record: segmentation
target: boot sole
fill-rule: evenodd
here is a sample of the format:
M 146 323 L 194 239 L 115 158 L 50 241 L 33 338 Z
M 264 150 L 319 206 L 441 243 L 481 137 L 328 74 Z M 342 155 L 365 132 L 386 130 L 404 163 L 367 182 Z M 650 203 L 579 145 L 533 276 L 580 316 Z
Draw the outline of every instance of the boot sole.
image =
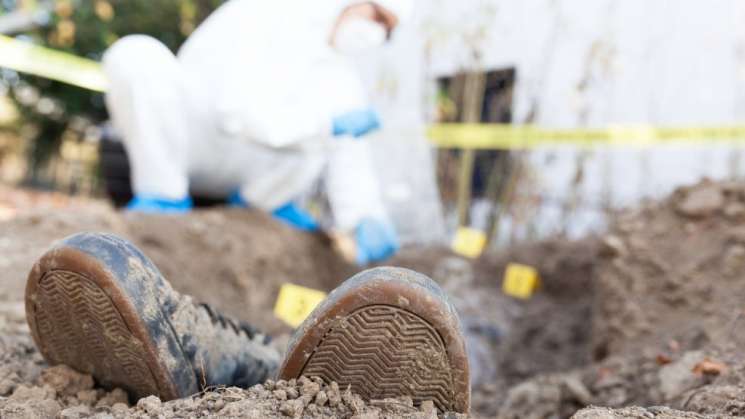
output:
M 425 276 L 409 270 L 393 268 L 378 268 L 358 274 L 337 288 L 311 315 L 299 328 L 289 346 L 279 377 L 286 380 L 302 376 L 319 377 L 326 382 L 336 382 L 343 388 L 350 386 L 353 391 L 370 401 L 409 395 L 417 405 L 430 399 L 441 412 L 468 412 L 470 403 L 469 367 L 464 342 L 456 312 L 438 285 Z
M 107 388 L 120 387 L 137 399 L 155 394 L 166 401 L 198 392 L 197 379 L 161 309 L 168 302 L 160 300 L 159 286 L 165 286 L 162 277 L 153 264 L 132 245 L 114 236 L 94 234 L 82 234 L 65 239 L 40 258 L 29 274 L 25 299 L 27 318 L 33 338 L 40 352 L 50 365 L 64 364 L 80 372 L 92 375 L 100 386 Z

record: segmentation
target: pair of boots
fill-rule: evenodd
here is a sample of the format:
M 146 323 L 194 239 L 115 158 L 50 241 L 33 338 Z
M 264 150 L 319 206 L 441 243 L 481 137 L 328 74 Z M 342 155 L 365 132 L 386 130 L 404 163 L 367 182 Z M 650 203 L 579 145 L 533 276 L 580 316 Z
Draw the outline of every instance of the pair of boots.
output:
M 329 296 L 296 331 L 283 359 L 269 344 L 269 338 L 248 325 L 225 317 L 207 305 L 195 303 L 190 297 L 177 294 L 150 260 L 131 244 L 113 235 L 85 233 L 62 240 L 41 257 L 30 272 L 26 290 L 26 312 L 32 335 L 42 355 L 51 365 L 64 364 L 94 377 L 100 386 L 124 388 L 134 399 L 156 394 L 164 401 L 189 396 L 211 386 L 236 386 L 245 388 L 275 378 L 288 380 L 302 376 L 319 377 L 326 382 L 336 382 L 368 399 L 410 396 L 415 402 L 432 401 L 440 411 L 468 412 L 470 396 L 468 365 L 464 342 L 456 312 L 439 287 L 427 277 L 404 269 L 380 268 L 363 272 L 346 281 Z

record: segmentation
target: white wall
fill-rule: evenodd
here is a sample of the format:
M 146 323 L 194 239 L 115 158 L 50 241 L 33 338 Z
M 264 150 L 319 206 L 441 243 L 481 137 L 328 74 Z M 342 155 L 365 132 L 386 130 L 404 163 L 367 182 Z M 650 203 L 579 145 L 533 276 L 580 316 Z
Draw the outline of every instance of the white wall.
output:
M 516 67 L 518 76 L 515 98 L 516 123 L 528 122 L 528 115 L 534 115 L 534 123 L 550 127 L 602 127 L 610 124 L 705 125 L 745 123 L 745 2 L 733 0 L 491 0 L 429 0 L 421 3 L 425 9 L 422 30 L 429 40 L 429 76 L 449 74 L 464 68 L 487 68 Z M 528 152 L 532 176 L 519 187 L 522 194 L 536 194 L 544 198 L 544 204 L 536 216 L 516 222 L 506 219 L 504 231 L 525 237 L 531 222 L 544 234 L 566 228 L 571 235 L 581 235 L 589 229 L 602 228 L 604 216 L 596 208 L 605 202 L 617 207 L 633 205 L 643 198 L 664 196 L 677 186 L 694 182 L 703 177 L 722 178 L 742 175 L 740 150 L 731 146 L 657 147 L 645 150 L 601 149 L 584 154 L 572 149 L 561 148 Z M 575 214 L 563 215 L 559 205 L 570 198 L 578 159 L 584 159 L 584 180 L 576 189 L 581 194 L 582 208 Z M 480 59 L 473 59 L 476 50 Z

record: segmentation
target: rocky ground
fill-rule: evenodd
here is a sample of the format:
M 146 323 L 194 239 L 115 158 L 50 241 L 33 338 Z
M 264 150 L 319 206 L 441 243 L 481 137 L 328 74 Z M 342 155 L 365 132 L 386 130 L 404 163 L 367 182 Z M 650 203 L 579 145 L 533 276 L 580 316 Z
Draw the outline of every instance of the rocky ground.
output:
M 434 278 L 448 291 L 459 310 L 466 333 L 473 372 L 473 417 L 529 419 L 558 418 L 721 418 L 745 416 L 745 313 L 740 305 L 745 289 L 740 279 L 745 275 L 745 185 L 705 183 L 679 191 L 667 200 L 623 213 L 607 236 L 572 243 L 559 239 L 518 247 L 471 262 L 455 256 L 445 249 L 407 248 L 389 264 L 416 269 Z M 408 400 L 362 401 L 349 391 L 311 381 L 269 383 L 250 389 L 215 389 L 185 400 L 163 403 L 154 398 L 131 401 L 120 391 L 99 389 L 91 379 L 62 367 L 48 368 L 32 344 L 24 318 L 23 289 L 28 268 L 51 242 L 78 231 L 109 231 L 132 240 L 152 258 L 175 287 L 284 339 L 291 330 L 271 314 L 280 284 L 289 282 L 328 291 L 355 272 L 323 237 L 294 232 L 262 215 L 246 211 L 213 209 L 178 218 L 119 214 L 101 202 L 40 198 L 3 200 L 10 192 L 0 189 L 0 208 L 8 208 L 0 225 L 0 418 L 9 417 L 176 417 L 434 417 L 430 406 L 413 407 Z M 525 302 L 501 294 L 501 277 L 508 262 L 527 263 L 539 269 L 544 285 L 536 296 Z

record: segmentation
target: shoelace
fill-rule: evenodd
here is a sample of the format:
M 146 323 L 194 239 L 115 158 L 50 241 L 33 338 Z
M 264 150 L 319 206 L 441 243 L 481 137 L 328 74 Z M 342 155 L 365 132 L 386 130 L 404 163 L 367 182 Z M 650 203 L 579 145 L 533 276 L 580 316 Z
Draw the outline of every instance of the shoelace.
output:
M 219 324 L 224 328 L 231 328 L 236 334 L 245 333 L 250 340 L 254 340 L 258 335 L 262 338 L 261 342 L 265 345 L 271 343 L 271 337 L 263 334 L 256 328 L 249 324 L 241 321 L 237 321 L 231 318 L 225 316 L 214 309 L 209 305 L 205 303 L 200 303 L 199 306 L 205 309 L 214 324 Z

